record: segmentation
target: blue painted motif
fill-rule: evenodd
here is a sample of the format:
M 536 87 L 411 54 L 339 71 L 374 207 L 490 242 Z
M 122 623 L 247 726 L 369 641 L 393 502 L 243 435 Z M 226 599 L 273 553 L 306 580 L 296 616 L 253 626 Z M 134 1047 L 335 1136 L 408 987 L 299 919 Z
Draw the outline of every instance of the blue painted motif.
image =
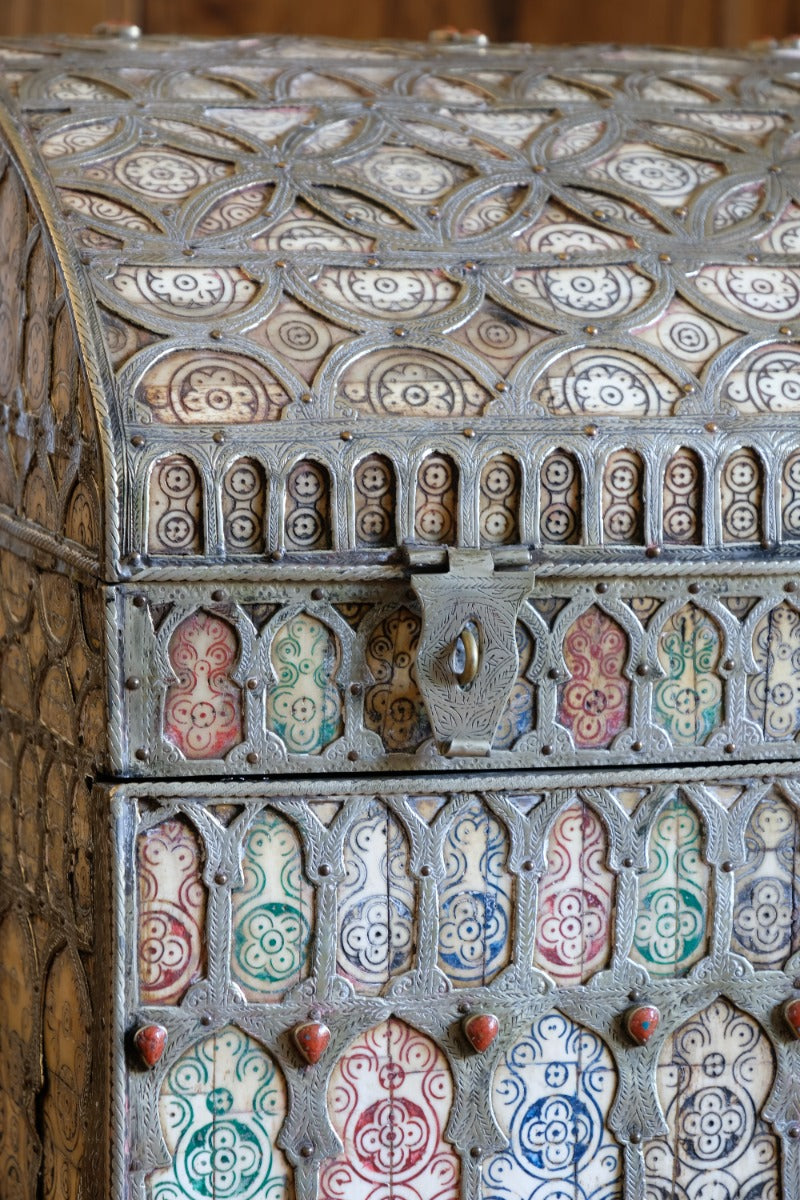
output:
M 616 1089 L 616 1073 L 609 1051 L 601 1039 L 557 1012 L 539 1019 L 507 1052 L 494 1077 L 493 1110 L 509 1141 L 509 1148 L 486 1161 L 482 1183 L 482 1200 L 622 1200 L 622 1166 L 620 1149 L 605 1126 Z

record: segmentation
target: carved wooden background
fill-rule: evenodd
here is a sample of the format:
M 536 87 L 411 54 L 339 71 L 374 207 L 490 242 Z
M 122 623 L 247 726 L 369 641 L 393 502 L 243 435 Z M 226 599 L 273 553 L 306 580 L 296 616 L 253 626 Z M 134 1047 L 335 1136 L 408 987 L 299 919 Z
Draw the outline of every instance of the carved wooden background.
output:
M 449 25 L 479 28 L 493 40 L 519 40 L 545 43 L 569 41 L 613 41 L 736 46 L 758 37 L 783 37 L 800 32 L 800 0 L 653 0 L 645 5 L 632 0 L 484 0 L 407 0 L 402 4 L 387 0 L 358 5 L 344 0 L 308 0 L 303 5 L 290 0 L 139 0 L 75 0 L 68 6 L 53 0 L 5 0 L 0 6 L 0 36 L 61 32 L 84 33 L 103 20 L 123 20 L 137 23 L 148 33 L 197 33 L 220 36 L 253 32 L 326 35 L 367 38 L 386 37 L 425 38 L 429 30 Z

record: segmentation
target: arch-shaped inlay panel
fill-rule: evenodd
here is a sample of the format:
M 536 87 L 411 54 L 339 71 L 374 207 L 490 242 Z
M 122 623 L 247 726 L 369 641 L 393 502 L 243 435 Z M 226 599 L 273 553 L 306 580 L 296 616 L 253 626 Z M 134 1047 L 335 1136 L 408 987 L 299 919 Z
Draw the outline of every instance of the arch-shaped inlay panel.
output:
M 574 456 L 567 451 L 559 449 L 552 452 L 542 464 L 540 476 L 540 508 L 539 529 L 542 542 L 556 544 L 579 544 L 582 536 L 582 523 L 581 512 L 583 487 L 580 468 Z
M 367 547 L 393 547 L 396 541 L 396 487 L 394 469 L 388 458 L 379 454 L 371 454 L 357 464 L 354 473 L 355 512 L 355 531 L 357 545 Z
M 317 551 L 331 548 L 331 508 L 330 477 L 326 468 L 319 463 L 304 459 L 293 466 L 287 477 L 284 513 L 284 535 L 286 549 L 294 551 Z
M 800 450 L 796 450 L 788 456 L 783 466 L 781 477 L 781 503 L 782 527 L 784 539 L 792 542 L 800 540 Z
M 387 751 L 413 751 L 424 741 L 432 736 L 429 720 L 419 687 L 416 670 L 416 660 L 421 624 L 420 617 L 406 608 L 400 608 L 380 622 L 369 637 L 366 648 L 366 664 L 375 682 L 365 690 L 364 721 L 367 728 L 379 734 Z
M 232 678 L 239 653 L 239 640 L 234 628 L 222 618 L 199 610 L 180 623 L 171 636 L 168 648 L 169 662 L 178 679 L 167 688 L 164 706 L 164 735 L 189 759 L 220 758 L 243 739 L 243 719 L 241 687 Z
M 168 1071 L 160 1092 L 159 1113 L 163 1136 L 172 1161 L 149 1175 L 149 1200 L 215 1200 L 225 1198 L 240 1200 L 291 1200 L 293 1190 L 289 1167 L 276 1142 L 286 1113 L 287 1099 L 284 1079 L 266 1051 L 256 1041 L 232 1025 L 187 1049 Z
M 202 488 L 198 470 L 185 455 L 174 454 L 157 461 L 150 474 L 147 543 L 150 554 L 200 554 L 203 549 L 203 503 Z
M 365 1200 L 382 1195 L 412 1200 L 459 1200 L 460 1160 L 444 1138 L 453 1100 L 453 1082 L 445 1057 L 430 1039 L 394 1017 L 355 1038 L 335 1067 L 328 1090 L 330 1119 L 343 1147 L 340 1155 L 323 1165 L 320 1174 L 320 1200 Z
M 725 543 L 737 544 L 758 542 L 763 536 L 762 512 L 763 484 L 763 473 L 761 463 L 756 453 L 751 449 L 744 448 L 734 452 L 724 465 L 720 479 L 720 499 L 723 539 Z
M 718 626 L 708 614 L 690 602 L 665 621 L 658 640 L 658 660 L 663 672 L 653 691 L 654 718 L 678 744 L 703 744 L 723 718 L 723 685 L 717 670 L 721 654 L 721 634 Z
M 439 966 L 455 986 L 483 986 L 510 962 L 511 953 L 512 879 L 505 867 L 509 846 L 506 832 L 496 818 L 474 798 L 456 817 L 448 829 L 443 848 L 445 875 L 439 890 Z
M 44 1199 L 49 1200 L 77 1196 L 87 1147 L 87 1123 L 92 1066 L 91 1053 L 92 1015 L 86 978 L 78 957 L 71 949 L 64 949 L 53 960 L 45 982 L 42 1039 L 44 1086 L 41 1100 L 42 1120 Z
M 607 748 L 628 721 L 630 684 L 624 673 L 629 651 L 628 640 L 622 628 L 607 614 L 593 606 L 577 618 L 568 629 L 564 638 L 563 655 L 570 678 L 560 689 L 558 719 L 571 733 L 576 746 L 583 748 Z
M 256 459 L 242 457 L 231 466 L 225 476 L 222 491 L 223 524 L 225 548 L 229 554 L 258 553 L 264 549 L 266 494 L 266 480 L 263 467 Z
M 702 543 L 703 479 L 703 468 L 698 453 L 684 446 L 675 452 L 666 465 L 663 490 L 663 534 L 665 543 L 679 545 L 697 545 Z
M 611 1054 L 601 1039 L 557 1011 L 536 1020 L 506 1051 L 493 1079 L 492 1100 L 495 1115 L 509 1142 L 509 1147 L 484 1161 L 481 1194 L 485 1200 L 528 1200 L 533 1197 L 617 1200 L 622 1196 L 622 1155 L 606 1124 L 617 1086 L 617 1077 Z
M 602 516 L 604 541 L 611 544 L 632 545 L 642 545 L 644 533 L 644 507 L 643 502 L 644 466 L 640 455 L 635 451 L 624 449 L 615 451 L 609 456 L 603 473 L 602 492 Z
M 777 1141 L 761 1115 L 774 1076 L 774 1057 L 769 1042 L 755 1021 L 721 997 L 689 1019 L 665 1042 L 657 1068 L 658 1093 L 668 1128 L 666 1136 L 651 1140 L 645 1150 L 648 1200 L 668 1200 L 675 1196 L 695 1196 L 710 1186 L 719 1197 L 746 1200 L 778 1200 L 780 1183 L 780 1170 Z
M 480 481 L 480 545 L 500 545 L 519 541 L 519 517 L 521 494 L 521 473 L 518 461 L 511 454 L 501 454 L 487 462 L 482 471 Z
M 199 840 L 196 833 L 182 818 L 167 820 L 141 833 L 137 843 L 138 913 L 138 966 L 140 1001 L 144 1004 L 177 1004 L 190 985 L 202 975 L 205 967 L 205 939 L 206 889 L 202 882 L 202 860 Z
M 410 857 L 407 839 L 397 820 L 379 803 L 373 802 L 353 821 L 343 846 L 345 876 L 338 890 L 337 968 L 360 992 L 379 993 L 392 977 L 409 969 L 413 961 L 416 939 L 416 888 L 410 877 Z
M 787 603 L 782 603 L 765 614 L 756 625 L 753 641 L 753 655 L 760 672 L 749 680 L 748 693 L 749 714 L 758 725 L 765 739 L 771 741 L 794 738 L 800 730 L 800 613 Z
M 415 537 L 424 542 L 436 544 L 455 544 L 457 539 L 459 475 L 457 466 L 449 456 L 441 454 L 431 454 L 421 463 L 417 477 L 415 499 Z
M 800 950 L 800 896 L 797 882 L 800 877 L 800 849 L 796 813 L 790 804 L 774 795 L 756 804 L 745 831 L 746 862 L 737 868 L 731 949 L 747 958 L 756 968 L 781 970 L 790 956 Z
M 534 962 L 564 987 L 584 983 L 608 963 L 611 955 L 614 878 L 607 866 L 607 838 L 602 822 L 590 808 L 581 802 L 575 802 L 560 812 L 549 834 L 547 845 L 547 866 L 539 885 Z
M 248 1000 L 259 1002 L 276 1001 L 307 973 L 314 906 L 312 890 L 304 875 L 299 840 L 291 825 L 274 810 L 266 809 L 256 817 L 245 842 L 242 859 L 244 886 L 232 892 L 232 976 L 243 990 Z
M 682 976 L 704 954 L 707 944 L 707 928 L 710 918 L 710 870 L 703 856 L 703 833 L 700 820 L 692 807 L 676 795 L 661 810 L 652 828 L 648 845 L 648 866 L 639 878 L 639 895 L 632 958 L 646 966 L 652 976 Z
M 267 728 L 280 736 L 291 754 L 318 754 L 342 733 L 342 695 L 335 682 L 340 663 L 340 647 L 335 634 L 320 621 L 306 613 L 300 613 L 278 627 L 272 643 L 271 660 L 277 682 L 269 692 L 267 703 Z

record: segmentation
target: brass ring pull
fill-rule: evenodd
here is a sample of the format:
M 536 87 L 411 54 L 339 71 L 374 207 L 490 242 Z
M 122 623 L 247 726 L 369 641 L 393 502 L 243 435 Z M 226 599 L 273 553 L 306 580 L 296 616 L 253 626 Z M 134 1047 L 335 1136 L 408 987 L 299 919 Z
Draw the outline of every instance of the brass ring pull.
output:
M 451 661 L 451 668 L 459 686 L 466 687 L 474 681 L 479 671 L 480 665 L 480 642 L 478 629 L 474 622 L 467 622 L 455 640 Z

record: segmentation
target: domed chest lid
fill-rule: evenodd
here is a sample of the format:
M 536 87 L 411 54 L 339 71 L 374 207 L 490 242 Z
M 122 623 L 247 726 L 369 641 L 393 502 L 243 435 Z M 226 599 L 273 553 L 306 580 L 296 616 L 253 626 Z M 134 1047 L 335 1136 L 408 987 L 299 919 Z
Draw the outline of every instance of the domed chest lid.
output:
M 76 281 L 70 294 L 86 355 L 97 364 L 95 403 L 109 429 L 120 482 L 110 502 L 126 550 L 154 559 L 354 550 L 387 558 L 398 544 L 525 545 L 545 554 L 618 554 L 653 545 L 694 553 L 782 546 L 800 535 L 800 356 L 795 339 L 800 327 L 800 61 L 788 55 L 765 57 L 594 47 L 364 45 L 272 39 L 211 43 L 113 39 L 2 45 L 6 133 L 50 220 L 62 263 Z

